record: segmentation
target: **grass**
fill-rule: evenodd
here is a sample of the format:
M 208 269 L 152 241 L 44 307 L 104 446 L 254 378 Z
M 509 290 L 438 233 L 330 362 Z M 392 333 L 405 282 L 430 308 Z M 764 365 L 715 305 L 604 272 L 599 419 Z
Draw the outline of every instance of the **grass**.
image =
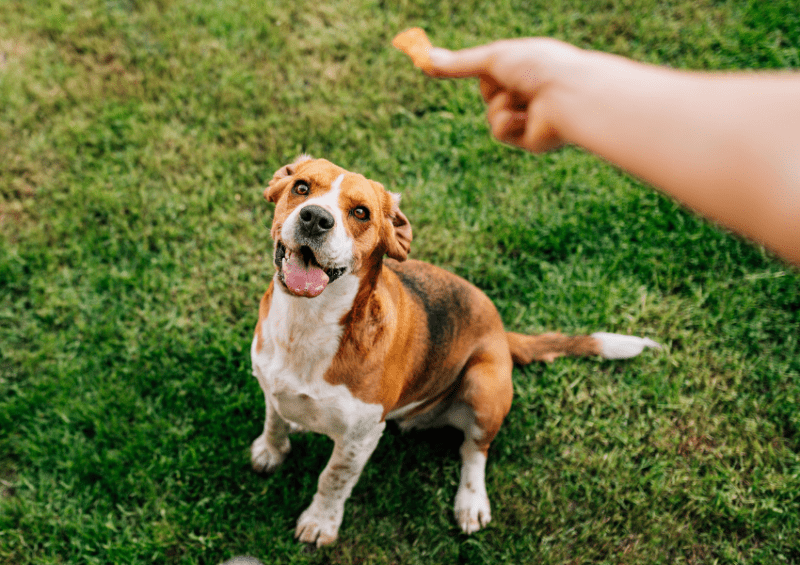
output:
M 423 23 L 436 43 L 456 48 L 499 38 L 541 34 L 651 62 L 696 69 L 793 68 L 800 66 L 800 6 L 797 2 L 605 0 L 458 2 L 159 0 L 6 0 L 0 11 L 0 564 L 216 563 L 243 553 L 271 563 L 800 563 L 800 274 L 759 249 L 717 229 L 594 157 L 572 148 L 534 157 L 491 141 L 475 84 L 427 80 L 388 44 L 395 31 Z M 274 170 L 304 150 L 365 174 L 404 194 L 403 207 L 415 229 L 413 256 L 440 264 L 478 284 L 494 299 L 510 330 L 626 331 L 659 339 L 667 349 L 626 362 L 567 360 L 515 370 L 515 405 L 491 451 L 487 479 L 495 517 L 489 528 L 468 538 L 459 533 L 451 512 L 458 479 L 458 433 L 448 431 L 402 434 L 390 427 L 353 492 L 336 546 L 313 552 L 292 540 L 293 523 L 310 500 L 332 444 L 325 437 L 298 436 L 286 465 L 267 479 L 250 472 L 247 449 L 263 423 L 263 397 L 250 373 L 249 348 L 259 298 L 270 278 L 269 206 L 260 194 Z

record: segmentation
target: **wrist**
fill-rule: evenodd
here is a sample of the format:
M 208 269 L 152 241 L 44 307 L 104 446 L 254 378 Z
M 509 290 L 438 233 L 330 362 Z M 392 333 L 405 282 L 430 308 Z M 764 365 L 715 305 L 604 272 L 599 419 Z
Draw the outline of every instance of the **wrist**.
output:
M 664 88 L 658 86 L 663 80 L 662 72 L 652 66 L 636 62 L 620 56 L 594 51 L 580 50 L 564 67 L 547 94 L 552 123 L 566 143 L 575 144 L 602 155 L 613 145 L 622 121 L 633 116 L 643 119 L 642 113 L 651 114 L 654 97 L 664 93 Z

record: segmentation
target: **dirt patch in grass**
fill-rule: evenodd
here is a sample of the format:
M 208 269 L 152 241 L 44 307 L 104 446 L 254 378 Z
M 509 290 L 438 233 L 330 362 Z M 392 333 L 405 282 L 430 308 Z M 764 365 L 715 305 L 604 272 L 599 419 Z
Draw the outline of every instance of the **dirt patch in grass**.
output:
M 30 46 L 25 42 L 17 38 L 10 38 L 6 39 L 0 39 L 0 72 L 8 71 L 9 67 L 15 64 L 20 64 L 25 58 L 31 50 Z
M 128 61 L 129 57 L 123 44 L 119 40 L 101 45 L 98 51 L 88 50 L 73 44 L 68 44 L 63 48 L 66 58 L 72 67 L 84 71 L 65 81 L 64 88 L 71 97 L 77 98 L 106 96 L 127 97 L 140 97 L 143 93 L 142 81 L 143 73 Z

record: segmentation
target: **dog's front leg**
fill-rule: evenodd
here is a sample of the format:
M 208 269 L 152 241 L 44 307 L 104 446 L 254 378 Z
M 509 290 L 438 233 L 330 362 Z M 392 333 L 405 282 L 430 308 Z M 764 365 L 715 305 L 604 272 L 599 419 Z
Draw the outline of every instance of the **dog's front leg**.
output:
M 265 393 L 266 413 L 264 432 L 251 444 L 251 461 L 253 469 L 257 472 L 272 472 L 283 462 L 291 449 L 291 445 L 288 436 L 291 429 L 291 424 L 285 421 L 270 404 L 269 395 Z
M 318 547 L 335 542 L 344 512 L 344 505 L 357 481 L 367 461 L 375 449 L 385 427 L 385 422 L 380 422 L 365 429 L 361 428 L 357 433 L 347 433 L 341 438 L 334 438 L 334 449 L 330 460 L 320 476 L 318 487 L 312 503 L 303 513 L 298 520 L 295 536 L 304 542 L 315 543 Z

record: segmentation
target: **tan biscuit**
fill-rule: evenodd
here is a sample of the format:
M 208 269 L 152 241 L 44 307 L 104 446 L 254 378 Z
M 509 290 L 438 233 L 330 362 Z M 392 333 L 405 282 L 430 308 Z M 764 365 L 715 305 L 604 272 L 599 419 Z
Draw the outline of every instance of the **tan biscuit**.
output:
M 418 27 L 414 27 L 406 30 L 395 37 L 392 42 L 393 46 L 410 56 L 414 65 L 428 74 L 431 74 L 433 67 L 430 57 L 430 50 L 432 46 L 424 30 Z

